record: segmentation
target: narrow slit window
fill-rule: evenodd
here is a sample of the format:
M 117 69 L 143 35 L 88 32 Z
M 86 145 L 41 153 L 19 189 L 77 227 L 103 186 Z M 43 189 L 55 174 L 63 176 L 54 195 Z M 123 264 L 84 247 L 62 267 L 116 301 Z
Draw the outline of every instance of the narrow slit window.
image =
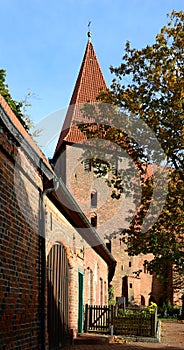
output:
M 91 206 L 92 208 L 96 208 L 97 206 L 97 191 L 95 190 L 94 189 L 91 193 Z
M 91 224 L 93 227 L 97 227 L 97 215 L 95 214 L 94 213 L 91 217 Z

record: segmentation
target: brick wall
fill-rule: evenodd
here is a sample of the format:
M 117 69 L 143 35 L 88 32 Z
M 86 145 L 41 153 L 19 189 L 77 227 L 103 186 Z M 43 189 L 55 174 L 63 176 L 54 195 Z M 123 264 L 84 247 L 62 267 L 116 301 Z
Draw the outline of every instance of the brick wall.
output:
M 122 224 L 122 220 L 125 224 L 125 208 L 122 209 L 122 205 L 124 198 L 120 200 L 113 200 L 111 196 L 112 190 L 108 187 L 106 182 L 106 178 L 98 178 L 94 173 L 92 167 L 91 171 L 84 171 L 84 163 L 82 163 L 83 151 L 80 147 L 66 145 L 66 149 L 65 151 L 58 160 L 56 165 L 57 173 L 61 175 L 61 165 L 63 160 L 65 160 L 66 172 L 66 184 L 70 191 L 89 220 L 90 221 L 93 214 L 97 214 L 97 228 L 98 233 L 104 241 L 104 236 L 109 236 L 116 227 L 117 230 Z M 97 193 L 97 206 L 92 208 L 91 203 L 91 194 L 94 189 Z M 131 207 L 131 203 L 128 204 L 130 205 L 126 207 L 126 211 Z
M 85 267 L 86 265 L 85 274 L 85 283 L 86 283 L 85 287 L 84 304 L 101 305 L 107 303 L 107 289 L 106 287 L 108 283 L 108 271 L 107 266 L 99 256 L 95 254 L 95 253 L 91 248 L 87 248 L 85 252 Z M 89 270 L 90 271 L 90 280 L 89 278 Z M 90 294 L 89 292 L 90 289 Z
M 122 296 L 122 280 L 124 276 L 128 277 L 127 291 L 128 295 L 128 301 L 134 303 L 139 304 L 144 303 L 148 306 L 150 299 L 150 295 L 157 303 L 164 290 L 157 279 L 144 268 L 144 260 L 150 260 L 154 257 L 151 254 L 146 256 L 142 255 L 130 257 L 125 251 L 126 247 L 124 243 L 120 244 L 120 237 L 117 231 L 121 228 L 126 228 L 129 224 L 128 217 L 134 215 L 135 205 L 132 197 L 125 197 L 123 193 L 120 200 L 112 199 L 111 194 L 113 190 L 106 185 L 106 178 L 96 178 L 92 167 L 90 171 L 86 171 L 83 162 L 82 164 L 83 155 L 87 156 L 83 152 L 82 148 L 76 146 L 66 145 L 65 152 L 58 161 L 57 165 L 59 170 L 59 164 L 62 159 L 65 159 L 66 173 L 66 183 L 72 194 L 90 221 L 93 211 L 97 216 L 97 231 L 104 242 L 111 240 L 111 252 L 117 262 L 115 273 L 112 282 L 116 298 Z M 91 205 L 91 191 L 97 190 L 97 205 L 95 209 Z M 126 156 L 118 166 L 125 169 L 128 165 L 128 159 Z M 136 176 L 136 170 L 132 173 Z M 141 191 L 139 194 L 141 199 Z M 134 169 L 132 163 L 132 170 Z
M 163 288 L 158 280 L 155 275 L 150 274 L 144 265 L 144 260 L 148 261 L 152 259 L 152 254 L 145 255 L 141 254 L 137 256 L 130 256 L 126 253 L 125 248 L 125 244 L 121 243 L 120 238 L 122 238 L 117 236 L 117 238 L 112 240 L 111 245 L 111 251 L 117 262 L 116 272 L 113 278 L 112 283 L 114 287 L 114 291 L 115 297 L 121 297 L 123 292 L 122 287 L 122 281 L 123 277 L 127 276 L 128 278 L 127 282 L 128 294 L 128 301 L 132 303 L 149 305 L 150 297 L 157 303 L 159 303 L 160 296 L 163 294 Z
M 40 238 L 38 234 L 39 221 L 39 187 L 41 187 L 41 179 L 22 151 L 18 148 L 16 142 L 11 137 L 9 133 L 5 130 L 1 134 L 0 171 L 1 175 L 0 188 L 1 193 L 0 212 L 0 224 L 1 228 L 0 245 L 0 269 L 1 273 L 0 294 L 1 315 L 0 318 L 0 347 L 2 350 L 17 349 L 40 349 L 41 330 L 40 323 L 40 277 L 41 270 L 40 261 Z M 32 175 L 33 171 L 34 177 Z
M 107 288 L 106 288 L 108 281 L 108 269 L 107 265 L 104 261 L 86 242 L 72 225 L 65 218 L 47 197 L 45 205 L 46 215 L 46 254 L 48 257 L 51 247 L 57 242 L 61 243 L 65 248 L 67 256 L 69 271 L 68 287 L 69 293 L 68 297 L 69 319 L 69 328 L 77 332 L 78 324 L 78 303 L 79 299 L 78 292 L 79 294 L 78 274 L 79 270 L 83 272 L 84 276 L 84 304 L 89 303 L 89 294 L 90 296 L 90 303 L 97 304 L 104 303 L 107 299 Z M 89 270 L 91 274 L 91 282 L 89 285 Z M 102 289 L 102 284 L 103 286 L 103 292 Z
M 24 145 L 20 146 L 20 136 L 17 125 L 16 135 L 17 139 L 14 139 L 13 134 L 2 124 L 0 135 L 0 155 L 1 167 L 0 172 L 1 176 L 0 189 L 1 194 L 0 207 L 0 257 L 0 303 L 1 307 L 0 322 L 0 349 L 5 350 L 27 350 L 49 349 L 49 340 L 48 323 L 49 317 L 48 310 L 51 303 L 51 298 L 48 294 L 49 283 L 47 279 L 48 275 L 48 261 L 51 250 L 58 243 L 62 245 L 66 257 L 68 272 L 67 276 L 62 275 L 68 288 L 68 297 L 65 302 L 68 303 L 68 327 L 77 332 L 78 325 L 79 277 L 79 270 L 84 274 L 84 303 L 88 302 L 90 294 L 91 301 L 96 304 L 103 303 L 107 301 L 107 292 L 108 270 L 107 264 L 100 255 L 95 252 L 86 242 L 76 229 L 69 222 L 48 196 L 43 196 L 44 188 L 43 184 L 46 170 L 42 171 L 39 166 L 35 166 L 36 152 L 39 158 L 39 165 L 46 160 L 35 146 L 32 154 L 26 153 Z M 29 143 L 29 138 L 23 129 L 24 141 Z M 13 122 L 18 124 L 14 115 L 12 114 Z M 89 284 L 89 269 L 91 278 L 91 284 Z M 11 110 L 7 108 L 9 114 L 11 115 Z M 3 100 L 3 107 L 7 107 Z

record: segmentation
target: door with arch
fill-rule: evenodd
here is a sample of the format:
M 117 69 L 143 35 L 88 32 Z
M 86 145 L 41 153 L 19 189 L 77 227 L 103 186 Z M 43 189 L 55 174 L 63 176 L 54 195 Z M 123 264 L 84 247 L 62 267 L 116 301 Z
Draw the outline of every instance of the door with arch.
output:
M 67 258 L 65 249 L 62 244 L 56 243 L 51 249 L 48 256 L 48 325 L 49 345 L 49 349 L 59 349 L 65 342 L 67 338 L 68 332 L 68 275 L 69 277 L 68 271 L 69 271 Z

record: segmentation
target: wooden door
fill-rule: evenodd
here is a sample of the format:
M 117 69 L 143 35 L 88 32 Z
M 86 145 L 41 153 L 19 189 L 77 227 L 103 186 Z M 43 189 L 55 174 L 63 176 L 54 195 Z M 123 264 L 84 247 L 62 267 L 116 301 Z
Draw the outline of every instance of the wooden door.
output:
M 49 345 L 49 349 L 59 349 L 64 342 L 67 337 L 68 331 L 68 264 L 67 260 L 66 253 L 62 244 L 57 243 L 52 247 L 48 257 L 48 323 Z

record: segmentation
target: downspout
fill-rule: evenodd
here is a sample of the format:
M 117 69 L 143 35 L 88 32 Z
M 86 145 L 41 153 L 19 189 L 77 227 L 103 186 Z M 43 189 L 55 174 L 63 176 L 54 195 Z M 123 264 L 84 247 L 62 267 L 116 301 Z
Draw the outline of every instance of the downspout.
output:
M 55 178 L 56 186 L 52 188 L 46 189 L 40 194 L 40 248 L 41 270 L 41 288 L 40 303 L 41 309 L 40 314 L 41 318 L 40 322 L 41 332 L 41 350 L 45 350 L 46 346 L 45 342 L 46 330 L 46 302 L 45 298 L 46 290 L 46 283 L 47 279 L 46 270 L 46 253 L 45 238 L 46 234 L 45 221 L 45 198 L 48 194 L 57 190 L 59 186 L 59 182 L 58 178 Z

